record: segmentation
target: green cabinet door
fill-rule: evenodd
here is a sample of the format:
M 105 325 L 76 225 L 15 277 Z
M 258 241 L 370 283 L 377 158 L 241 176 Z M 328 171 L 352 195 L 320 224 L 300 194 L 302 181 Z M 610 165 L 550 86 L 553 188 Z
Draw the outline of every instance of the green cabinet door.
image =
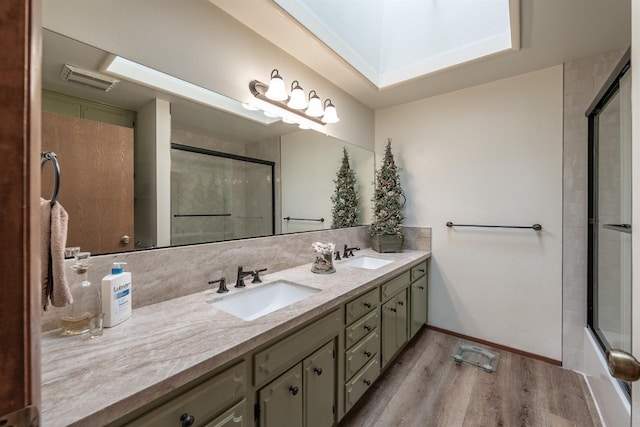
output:
M 407 295 L 407 290 L 405 289 L 393 297 L 381 307 L 381 354 L 382 367 L 385 367 L 398 351 L 406 342 L 408 338 L 407 331 L 408 327 L 407 316 L 408 312 Z
M 304 409 L 305 427 L 329 427 L 335 425 L 335 374 L 334 341 L 331 341 L 303 361 Z
M 427 276 L 423 276 L 413 283 L 411 285 L 410 289 L 411 293 L 410 297 L 411 303 L 410 337 L 413 337 L 427 321 L 427 307 L 428 303 L 427 282 Z
M 258 391 L 258 396 L 260 404 L 260 427 L 303 427 L 302 362 L 295 366 Z
M 381 364 L 384 368 L 395 353 L 396 347 L 396 318 L 397 306 L 395 298 L 392 298 L 381 306 Z
M 407 289 L 405 289 L 396 296 L 397 301 L 396 324 L 396 353 L 408 340 L 409 318 L 408 316 L 409 312 L 409 308 L 407 294 Z

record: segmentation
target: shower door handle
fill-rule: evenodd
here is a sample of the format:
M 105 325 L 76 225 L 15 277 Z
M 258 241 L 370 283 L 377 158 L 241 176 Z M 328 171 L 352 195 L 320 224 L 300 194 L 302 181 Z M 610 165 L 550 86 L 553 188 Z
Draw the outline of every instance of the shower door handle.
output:
M 640 379 L 640 364 L 634 356 L 625 351 L 617 349 L 608 349 L 606 353 L 609 371 L 613 377 L 626 381 L 632 382 Z
M 603 224 L 603 228 L 612 230 L 631 234 L 632 230 L 632 225 L 630 224 Z

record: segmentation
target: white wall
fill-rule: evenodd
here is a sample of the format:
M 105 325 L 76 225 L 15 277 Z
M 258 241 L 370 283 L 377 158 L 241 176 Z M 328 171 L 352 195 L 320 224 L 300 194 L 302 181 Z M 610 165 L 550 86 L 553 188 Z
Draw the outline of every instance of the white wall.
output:
M 159 98 L 147 104 L 137 112 L 136 140 L 134 158 L 136 174 L 134 182 L 135 201 L 134 212 L 136 236 L 137 247 L 166 246 L 170 244 L 170 187 L 170 140 L 171 132 L 170 103 Z
M 396 161 L 402 169 L 401 180 L 407 195 L 406 225 L 431 226 L 433 254 L 430 282 L 429 324 L 558 360 L 562 359 L 562 110 L 563 104 L 562 65 L 382 110 L 376 112 L 376 152 L 381 154 L 387 137 L 391 137 Z M 446 221 L 470 224 L 544 225 L 543 231 L 447 228 Z

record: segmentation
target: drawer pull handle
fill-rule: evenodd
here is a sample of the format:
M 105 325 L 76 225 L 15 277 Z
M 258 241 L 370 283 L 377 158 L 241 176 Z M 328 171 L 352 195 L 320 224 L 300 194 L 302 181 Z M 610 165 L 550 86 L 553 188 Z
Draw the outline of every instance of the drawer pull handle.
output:
M 389 310 L 395 313 L 396 311 L 397 313 L 397 309 L 393 307 L 390 307 Z
M 404 304 L 404 301 L 400 301 L 397 303 L 401 306 L 405 305 Z
M 296 386 L 291 386 L 290 385 L 289 390 L 293 396 L 297 395 L 298 394 L 299 388 Z
M 319 376 L 321 375 L 323 371 L 322 372 L 322 368 L 317 367 L 315 368 L 314 368 L 313 372 L 315 373 Z
M 422 272 L 420 273 L 424 273 L 427 271 L 424 269 L 419 269 L 418 271 Z
M 372 327 L 368 325 L 367 326 L 365 323 L 364 328 L 367 331 L 371 331 L 372 329 Z
M 426 288 L 423 286 L 418 286 L 419 289 L 423 290 Z
M 367 302 L 364 302 L 364 306 L 367 308 L 371 308 L 372 307 L 371 303 Z
M 181 426 L 182 427 L 190 427 L 194 425 L 195 421 L 195 417 L 186 413 L 185 413 L 180 416 Z
M 364 351 L 364 355 L 368 358 L 372 357 L 371 356 L 371 352 L 368 351 Z
M 371 385 L 371 381 L 366 379 L 364 381 L 365 385 L 369 386 Z

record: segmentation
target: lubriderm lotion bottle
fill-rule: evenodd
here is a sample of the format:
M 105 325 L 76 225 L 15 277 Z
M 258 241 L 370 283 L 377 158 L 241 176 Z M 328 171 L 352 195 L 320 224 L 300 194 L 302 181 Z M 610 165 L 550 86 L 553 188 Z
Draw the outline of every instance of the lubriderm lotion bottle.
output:
M 111 273 L 102 279 L 102 307 L 104 314 L 104 327 L 112 327 L 121 323 L 130 317 L 132 312 L 132 289 L 131 284 L 132 280 L 130 272 L 123 272 L 122 265 L 127 264 L 124 262 L 114 262 Z

